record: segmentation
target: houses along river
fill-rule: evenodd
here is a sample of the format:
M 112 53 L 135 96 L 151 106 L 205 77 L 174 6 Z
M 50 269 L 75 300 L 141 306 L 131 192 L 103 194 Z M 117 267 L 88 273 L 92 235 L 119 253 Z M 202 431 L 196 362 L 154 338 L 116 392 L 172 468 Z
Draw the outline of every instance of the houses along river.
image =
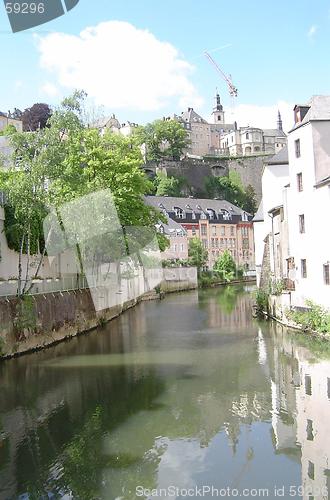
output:
M 211 498 L 210 487 L 221 496 L 278 497 L 328 498 L 325 488 L 330 485 L 330 359 L 326 346 L 306 336 L 291 333 L 274 322 L 259 322 L 251 316 L 252 289 L 239 286 L 169 295 L 162 301 L 143 302 L 99 330 L 35 354 L 4 362 L 0 366 L 0 499 L 136 499 L 158 494 L 162 498 L 183 498 L 188 492 L 190 498 L 199 498 L 204 486 L 204 498 Z

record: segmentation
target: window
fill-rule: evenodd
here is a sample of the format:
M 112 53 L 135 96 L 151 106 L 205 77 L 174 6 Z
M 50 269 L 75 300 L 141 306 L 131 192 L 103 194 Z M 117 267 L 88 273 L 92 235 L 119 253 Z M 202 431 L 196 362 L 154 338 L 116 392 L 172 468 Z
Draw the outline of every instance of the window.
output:
M 225 234 L 225 226 L 221 226 L 221 235 L 224 236 Z
M 184 250 L 184 245 L 185 244 L 181 243 L 181 252 L 185 251 Z
M 305 233 L 305 221 L 304 214 L 300 214 L 302 215 L 299 215 L 299 232 L 301 233 Z
M 196 228 L 194 227 L 193 226 L 191 232 L 192 230 L 192 234 L 193 236 L 196 235 Z
M 201 234 L 202 236 L 206 236 L 207 234 L 207 228 L 206 224 L 202 224 L 201 227 Z
M 243 212 L 242 217 L 242 221 L 248 221 L 248 216 L 246 212 Z
M 302 173 L 298 173 L 297 176 L 297 188 L 299 192 L 302 192 L 303 190 L 303 186 Z
M 195 212 L 192 212 L 192 219 L 195 220 L 196 219 L 196 215 Z
M 311 376 L 309 375 L 305 375 L 305 391 L 306 395 L 312 395 L 312 383 Z
M 295 140 L 295 154 L 297 158 L 301 156 L 300 145 L 300 139 L 296 139 L 298 140 Z
M 216 236 L 217 232 L 216 231 L 216 226 L 212 226 L 212 235 L 215 236 Z
M 324 265 L 323 266 L 324 284 L 326 285 L 330 285 L 330 265 L 328 264 L 326 264 Z
M 307 419 L 307 425 L 306 430 L 307 436 L 307 440 L 312 441 L 314 440 L 313 425 L 313 421 L 309 419 Z
M 207 249 L 208 245 L 207 244 L 207 240 L 203 239 L 202 242 L 204 248 Z
M 301 259 L 301 277 L 303 278 L 307 278 L 307 266 L 306 259 Z
M 214 248 L 215 244 L 214 238 L 211 238 L 211 247 Z
M 185 214 L 183 210 L 182 209 L 178 207 L 174 207 L 175 216 L 178 218 L 183 219 L 185 218 Z
M 218 238 L 215 238 L 215 245 L 217 249 L 219 245 L 219 241 Z
M 314 480 L 314 463 L 313 463 L 309 461 L 308 462 L 308 477 L 313 480 Z
M 231 236 L 234 236 L 234 228 L 235 227 L 231 226 L 230 231 Z
M 249 139 L 249 133 L 246 133 L 246 139 Z

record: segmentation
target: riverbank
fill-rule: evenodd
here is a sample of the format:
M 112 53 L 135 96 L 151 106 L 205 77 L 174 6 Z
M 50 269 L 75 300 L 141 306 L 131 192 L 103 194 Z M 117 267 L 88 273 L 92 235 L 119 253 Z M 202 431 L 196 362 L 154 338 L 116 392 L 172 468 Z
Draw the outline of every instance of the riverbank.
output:
M 264 318 L 273 320 L 282 325 L 298 333 L 307 334 L 315 338 L 330 342 L 330 333 L 322 332 L 295 322 L 290 316 L 293 311 L 290 304 L 290 292 L 279 295 L 269 295 L 267 299 L 268 303 L 267 308 L 262 311 Z M 314 321 L 318 318 L 314 317 Z M 316 317 L 316 312 L 313 313 Z

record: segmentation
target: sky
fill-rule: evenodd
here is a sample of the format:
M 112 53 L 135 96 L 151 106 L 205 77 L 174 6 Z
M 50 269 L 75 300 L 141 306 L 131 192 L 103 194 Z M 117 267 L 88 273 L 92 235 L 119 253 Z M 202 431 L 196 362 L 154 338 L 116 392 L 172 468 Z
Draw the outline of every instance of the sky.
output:
M 115 114 L 121 122 L 129 121 L 143 123 L 175 113 L 179 114 L 189 106 L 209 120 L 217 88 L 225 108 L 227 122 L 238 121 L 239 126 L 276 127 L 277 109 L 281 110 L 286 131 L 292 126 L 292 110 L 294 103 L 306 103 L 313 94 L 330 94 L 330 0 L 280 0 L 276 2 L 254 0 L 233 2 L 221 0 L 109 0 L 80 0 L 78 5 L 63 16 L 37 28 L 13 34 L 4 8 L 0 5 L 0 57 L 2 68 L 0 80 L 0 110 L 5 112 L 16 107 L 23 110 L 37 102 L 45 102 L 53 106 L 58 105 L 62 98 L 77 88 L 87 90 L 91 108 L 95 108 L 97 114 Z M 231 75 L 239 96 L 232 104 L 225 82 L 205 57 L 206 49 L 226 73 Z

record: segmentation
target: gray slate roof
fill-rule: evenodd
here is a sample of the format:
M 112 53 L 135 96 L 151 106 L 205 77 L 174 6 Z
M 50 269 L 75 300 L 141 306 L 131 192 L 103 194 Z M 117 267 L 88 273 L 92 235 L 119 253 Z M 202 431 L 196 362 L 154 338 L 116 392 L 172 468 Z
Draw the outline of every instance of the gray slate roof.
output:
M 208 122 L 204 119 L 197 113 L 195 112 L 193 108 L 188 108 L 188 110 L 184 112 L 176 118 L 178 118 L 181 122 L 181 120 L 186 123 L 202 123 L 207 124 Z
M 309 109 L 302 121 L 296 124 L 292 129 L 293 130 L 308 122 L 313 121 L 330 121 L 330 96 L 315 95 L 311 98 L 308 104 L 303 106 L 309 107 Z
M 285 138 L 286 136 L 286 135 L 282 130 L 276 129 L 263 129 L 263 132 L 264 136 L 271 137 L 281 137 Z
M 162 226 L 164 230 L 164 234 L 168 235 L 169 236 L 182 235 L 186 235 L 187 233 L 185 229 L 178 223 L 172 219 L 167 215 L 166 214 L 167 223 L 160 222 L 156 227 L 158 227 Z
M 146 202 L 156 208 L 162 210 L 163 206 L 167 212 L 173 212 L 173 208 L 176 207 L 183 209 L 186 213 L 195 212 L 196 214 L 207 211 L 207 209 L 211 209 L 217 212 L 221 210 L 226 210 L 233 215 L 241 215 L 245 212 L 240 208 L 225 200 L 204 199 L 158 196 L 146 196 Z
M 270 165 L 274 165 L 287 164 L 289 163 L 288 158 L 288 150 L 287 146 L 285 146 L 276 154 L 268 159 L 267 164 Z
M 264 221 L 263 206 L 263 201 L 261 198 L 261 201 L 259 205 L 258 209 L 253 219 L 253 222 L 262 222 Z

